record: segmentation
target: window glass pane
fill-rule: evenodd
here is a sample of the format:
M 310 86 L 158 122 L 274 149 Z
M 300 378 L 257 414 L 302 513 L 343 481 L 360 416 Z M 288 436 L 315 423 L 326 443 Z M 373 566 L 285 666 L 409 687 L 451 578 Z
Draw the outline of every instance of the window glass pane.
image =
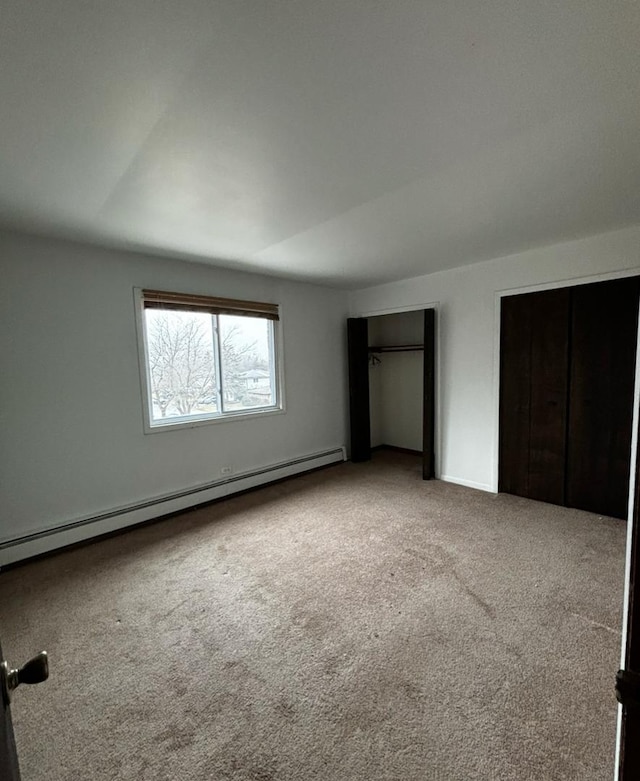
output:
M 225 412 L 263 407 L 276 406 L 275 393 L 273 343 L 273 326 L 271 321 L 260 318 L 225 315 L 219 315 L 223 408 Z
M 215 375 L 215 362 L 213 340 L 213 317 L 207 313 L 144 309 L 151 395 L 151 412 L 152 422 L 160 422 L 168 418 L 205 415 L 218 412 Z

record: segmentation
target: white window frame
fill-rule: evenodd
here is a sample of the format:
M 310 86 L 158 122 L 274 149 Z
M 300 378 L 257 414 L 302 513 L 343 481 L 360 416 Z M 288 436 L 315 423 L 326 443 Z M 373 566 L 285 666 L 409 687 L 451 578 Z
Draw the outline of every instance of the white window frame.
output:
M 219 402 L 219 412 L 185 416 L 174 416 L 159 422 L 153 420 L 151 386 L 146 329 L 144 313 L 144 288 L 134 288 L 135 315 L 144 433 L 148 434 L 192 428 L 241 420 L 247 420 L 286 413 L 285 395 L 282 324 L 282 307 L 279 306 L 279 319 L 270 321 L 272 325 L 271 376 L 272 392 L 275 392 L 276 404 L 268 407 L 222 412 L 222 398 L 223 388 L 221 376 L 217 377 L 217 387 L 216 392 Z M 218 338 L 213 341 L 217 368 L 222 364 L 218 359 Z

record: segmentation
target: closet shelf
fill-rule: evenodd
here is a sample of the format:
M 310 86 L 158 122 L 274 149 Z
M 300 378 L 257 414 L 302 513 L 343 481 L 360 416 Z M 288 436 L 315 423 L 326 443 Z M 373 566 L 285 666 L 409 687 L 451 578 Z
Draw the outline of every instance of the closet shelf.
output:
M 410 351 L 424 351 L 424 345 L 418 344 L 408 344 L 406 345 L 391 345 L 369 346 L 368 349 L 369 353 L 399 352 Z

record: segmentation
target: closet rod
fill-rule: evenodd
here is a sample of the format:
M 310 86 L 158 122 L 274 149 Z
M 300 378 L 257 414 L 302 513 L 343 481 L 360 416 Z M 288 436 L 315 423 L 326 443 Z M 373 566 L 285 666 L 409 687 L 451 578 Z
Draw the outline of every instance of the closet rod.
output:
M 424 351 L 424 345 L 410 344 L 408 345 L 398 345 L 376 346 L 369 346 L 368 351 L 371 353 L 396 352 L 409 351 Z

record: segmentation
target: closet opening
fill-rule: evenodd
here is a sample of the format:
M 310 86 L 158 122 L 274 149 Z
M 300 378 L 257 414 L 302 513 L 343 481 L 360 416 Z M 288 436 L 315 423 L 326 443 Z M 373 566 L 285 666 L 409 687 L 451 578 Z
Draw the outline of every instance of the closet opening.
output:
M 432 479 L 435 475 L 435 309 L 424 309 L 348 320 L 349 384 L 350 396 L 351 460 L 355 462 L 370 460 L 373 451 L 381 449 L 418 455 L 422 458 L 422 479 Z

